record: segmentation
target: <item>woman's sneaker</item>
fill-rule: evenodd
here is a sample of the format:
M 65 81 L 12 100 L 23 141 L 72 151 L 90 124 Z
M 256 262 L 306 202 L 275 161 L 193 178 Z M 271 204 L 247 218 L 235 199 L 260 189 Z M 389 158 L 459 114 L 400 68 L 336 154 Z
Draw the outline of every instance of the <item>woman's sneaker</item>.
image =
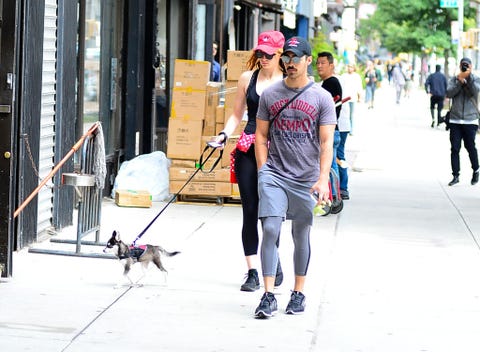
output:
M 300 314 L 304 312 L 305 308 L 305 297 L 301 292 L 297 291 L 292 291 L 290 302 L 288 304 L 286 310 L 286 314 Z
M 255 291 L 260 288 L 258 273 L 256 269 L 250 269 L 248 272 L 246 281 L 245 282 L 241 287 L 241 291 L 251 292 Z
M 276 299 L 273 293 L 269 292 L 265 292 L 262 297 L 259 305 L 256 309 L 255 312 L 255 317 L 258 318 L 263 319 L 274 316 L 275 315 L 278 309 Z

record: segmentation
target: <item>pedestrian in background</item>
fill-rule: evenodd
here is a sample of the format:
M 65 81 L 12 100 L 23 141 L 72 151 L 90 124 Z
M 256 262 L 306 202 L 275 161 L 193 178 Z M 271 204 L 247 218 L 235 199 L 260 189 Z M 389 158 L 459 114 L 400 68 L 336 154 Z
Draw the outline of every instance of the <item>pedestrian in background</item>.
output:
M 234 166 L 235 176 L 238 183 L 243 213 L 242 238 L 243 248 L 248 269 L 246 281 L 241 285 L 241 290 L 251 292 L 260 288 L 259 277 L 257 267 L 257 255 L 259 244 L 258 221 L 258 195 L 257 166 L 254 146 L 255 142 L 256 116 L 260 97 L 265 89 L 273 83 L 280 81 L 284 78 L 284 71 L 280 58 L 285 40 L 283 34 L 278 31 L 268 31 L 260 34 L 258 38 L 258 44 L 253 50 L 247 64 L 248 71 L 243 72 L 238 80 L 233 112 L 225 124 L 223 131 L 217 136 L 216 141 L 220 143 L 225 142 L 241 122 L 247 106 L 248 121 L 234 151 L 235 159 Z M 280 262 L 277 267 L 275 286 L 281 285 L 283 279 Z
M 403 72 L 401 63 L 397 61 L 394 65 L 392 73 L 392 79 L 395 87 L 396 95 L 396 104 L 400 104 L 401 95 L 405 85 L 405 76 Z
M 393 65 L 391 60 L 388 60 L 387 62 L 386 69 L 387 76 L 388 78 L 388 82 L 391 86 L 392 76 Z
M 462 141 L 468 153 L 473 172 L 470 184 L 475 185 L 479 179 L 479 166 L 478 155 L 475 143 L 475 138 L 477 133 L 479 121 L 479 113 L 477 105 L 477 97 L 480 91 L 480 78 L 471 73 L 472 65 L 470 58 L 462 58 L 460 62 L 460 72 L 449 80 L 447 87 L 446 96 L 452 100 L 450 111 L 450 123 L 449 121 L 451 152 L 451 163 L 453 179 L 447 185 L 452 186 L 459 183 L 460 167 L 460 152 Z
M 261 96 L 257 116 L 257 124 L 255 150 L 258 169 L 259 211 L 263 232 L 261 248 L 261 258 L 265 291 L 255 312 L 255 317 L 264 318 L 274 315 L 278 309 L 276 299 L 273 292 L 278 253 L 276 243 L 281 233 L 282 223 L 285 219 L 292 219 L 292 234 L 294 246 L 294 261 L 295 281 L 293 291 L 285 311 L 288 314 L 301 314 L 305 308 L 305 296 L 303 292 L 310 258 L 310 231 L 313 220 L 313 207 L 329 200 L 329 190 L 328 181 L 333 152 L 333 138 L 336 122 L 335 106 L 330 94 L 318 84 L 311 81 L 308 77 L 308 66 L 312 61 L 310 44 L 302 37 L 293 37 L 286 41 L 281 58 L 284 63 L 287 73 L 285 80 L 275 83 L 266 89 Z M 317 191 L 318 201 L 313 200 L 311 193 Z M 287 108 L 281 109 L 291 100 Z
M 343 96 L 342 87 L 338 78 L 334 75 L 335 71 L 334 56 L 329 52 L 324 51 L 319 53 L 318 52 L 316 64 L 318 74 L 322 81 L 321 83 L 322 87 L 330 93 L 333 99 L 339 102 L 342 100 Z M 337 150 L 341 141 L 340 132 L 337 125 L 335 129 L 333 151 L 333 159 L 331 168 L 335 171 L 338 176 L 339 170 L 337 163 Z M 342 107 L 340 103 L 336 108 L 336 112 L 337 122 L 340 115 Z M 332 192 L 335 192 L 335 188 L 332 186 Z
M 410 95 L 413 83 L 414 78 L 414 74 L 413 69 L 411 64 L 410 63 L 407 67 L 407 68 L 404 73 L 405 80 L 404 91 L 404 97 L 406 98 L 410 98 Z
M 338 173 L 340 185 L 340 191 L 341 199 L 345 200 L 349 200 L 350 196 L 348 188 L 348 171 L 349 165 L 346 160 L 345 151 L 345 147 L 348 136 L 351 131 L 351 127 L 350 118 L 351 118 L 350 105 L 343 103 L 338 120 L 338 125 L 337 125 L 340 136 L 340 141 L 336 153 L 336 162 L 338 166 Z M 344 93 L 346 85 L 342 79 L 340 79 L 341 85 Z M 344 94 L 345 98 L 351 96 Z
M 354 129 L 355 110 L 356 104 L 360 102 L 361 96 L 363 89 L 361 78 L 357 72 L 354 64 L 347 64 L 347 71 L 341 75 L 341 80 L 343 95 L 344 97 L 348 97 L 352 98 L 343 106 L 348 105 L 349 109 L 350 135 L 353 135 Z
M 366 85 L 365 88 L 365 103 L 368 104 L 368 109 L 373 109 L 374 105 L 374 101 L 375 93 L 377 82 L 379 78 L 378 73 L 372 61 L 367 61 L 364 77 Z
M 438 63 L 435 67 L 435 72 L 428 76 L 425 82 L 425 89 L 427 93 L 430 97 L 430 109 L 432 121 L 431 124 L 431 128 L 434 128 L 435 124 L 435 108 L 437 111 L 437 127 L 441 119 L 441 114 L 444 104 L 446 94 L 447 84 L 447 80 L 445 76 L 441 71 L 441 67 Z
M 215 56 L 217 55 L 218 45 L 215 41 L 213 44 L 212 60 L 211 73 L 211 81 L 220 82 L 221 80 L 221 69 L 220 65 L 218 61 L 216 61 Z

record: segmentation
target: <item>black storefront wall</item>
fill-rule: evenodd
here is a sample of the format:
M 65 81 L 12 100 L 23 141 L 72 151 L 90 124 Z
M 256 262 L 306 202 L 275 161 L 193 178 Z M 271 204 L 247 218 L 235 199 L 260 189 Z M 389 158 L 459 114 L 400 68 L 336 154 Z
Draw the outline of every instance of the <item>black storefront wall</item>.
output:
M 15 204 L 15 181 L 17 157 L 16 130 L 15 119 L 17 108 L 14 95 L 17 90 L 16 82 L 17 72 L 16 73 L 17 61 L 16 55 L 17 49 L 18 28 L 20 3 L 11 1 L 1 1 L 0 17 L 2 25 L 0 31 L 0 81 L 5 83 L 0 86 L 0 131 L 1 135 L 0 142 L 0 276 L 5 277 L 12 275 L 12 253 L 14 245 L 14 227 L 13 215 Z
M 235 41 L 237 46 L 235 50 L 251 50 L 257 39 L 254 35 L 256 29 L 260 33 L 266 30 L 280 30 L 279 18 L 278 16 L 283 14 L 281 4 L 265 0 L 235 0 L 235 5 L 240 6 L 234 9 Z M 257 19 L 254 15 L 254 11 L 259 11 L 260 13 Z M 271 15 L 264 19 L 262 17 L 263 13 Z M 265 19 L 269 17 L 273 18 L 269 22 Z
M 19 121 L 18 132 L 18 139 L 19 143 L 18 152 L 17 201 L 16 206 L 20 205 L 38 185 L 38 175 L 35 168 L 39 161 L 39 150 L 40 128 L 42 80 L 43 44 L 44 12 L 44 1 L 26 0 L 22 2 L 19 49 L 21 47 L 18 77 L 18 97 L 19 107 L 16 121 Z M 37 202 L 32 200 L 16 218 L 15 235 L 15 248 L 21 248 L 37 240 Z M 27 139 L 31 149 L 27 148 Z
M 140 154 L 152 152 L 152 140 L 154 132 L 152 128 L 152 93 L 154 88 L 155 74 L 153 65 L 155 52 L 154 53 L 156 10 L 156 1 L 132 0 L 127 2 L 127 19 L 125 40 L 126 54 L 124 77 L 126 77 L 123 97 L 125 115 L 124 130 L 124 154 L 125 160 L 129 160 Z M 137 132 L 139 137 L 137 151 Z

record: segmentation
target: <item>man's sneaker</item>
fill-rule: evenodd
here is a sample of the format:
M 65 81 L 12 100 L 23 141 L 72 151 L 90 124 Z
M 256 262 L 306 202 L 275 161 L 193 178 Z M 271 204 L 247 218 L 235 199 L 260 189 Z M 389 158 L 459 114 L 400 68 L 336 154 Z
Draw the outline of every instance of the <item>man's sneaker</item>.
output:
M 454 176 L 452 180 L 447 184 L 450 186 L 452 186 L 458 183 L 459 183 L 459 176 Z
M 341 199 L 344 200 L 348 200 L 350 199 L 349 194 L 350 193 L 346 190 L 340 190 Z
M 245 282 L 241 287 L 241 291 L 253 292 L 254 291 L 260 288 L 260 284 L 257 270 L 255 269 L 250 269 L 248 272 L 246 281 Z
M 476 185 L 474 184 L 478 183 L 479 179 L 479 175 L 480 171 L 478 170 L 474 172 L 473 173 L 471 181 L 471 185 Z
M 277 269 L 275 279 L 274 286 L 277 287 L 281 285 L 283 281 L 283 272 L 281 266 L 280 260 L 278 260 Z
M 288 304 L 286 310 L 286 314 L 300 314 L 304 312 L 305 308 L 305 297 L 301 292 L 297 291 L 292 291 L 290 302 Z
M 258 318 L 263 319 L 274 316 L 278 310 L 277 306 L 277 302 L 275 297 L 273 293 L 269 292 L 265 292 L 262 297 L 259 305 L 256 309 L 255 312 L 255 317 Z

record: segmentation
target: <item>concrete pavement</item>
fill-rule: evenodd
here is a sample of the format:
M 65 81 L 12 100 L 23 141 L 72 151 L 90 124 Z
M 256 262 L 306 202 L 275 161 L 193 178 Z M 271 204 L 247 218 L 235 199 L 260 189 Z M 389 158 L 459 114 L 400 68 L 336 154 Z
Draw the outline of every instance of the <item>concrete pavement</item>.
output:
M 307 306 L 305 314 L 296 317 L 283 314 L 293 284 L 292 245 L 289 222 L 285 223 L 282 233 L 280 252 L 286 280 L 276 292 L 280 313 L 267 321 L 253 319 L 253 313 L 263 292 L 247 293 L 238 290 L 246 272 L 240 238 L 241 208 L 235 205 L 191 204 L 173 203 L 159 218 L 141 240 L 145 243 L 157 243 L 169 250 L 181 250 L 182 254 L 165 260 L 169 273 L 166 284 L 162 275 L 153 268 L 142 279 L 139 269 L 132 273 L 144 286 L 115 288 L 123 271 L 115 260 L 68 257 L 29 253 L 26 249 L 14 254 L 13 278 L 0 280 L 0 351 L 10 351 L 217 351 L 408 352 L 471 352 L 480 350 L 480 279 L 480 221 L 478 215 L 479 185 L 470 186 L 471 171 L 466 153 L 463 149 L 461 182 L 452 188 L 445 185 L 451 180 L 448 134 L 443 128 L 431 129 L 427 97 L 422 90 L 414 89 L 411 97 L 396 105 L 393 89 L 388 85 L 377 91 L 376 108 L 368 111 L 362 103 L 358 107 L 356 133 L 347 140 L 347 155 L 354 171 L 350 173 L 350 199 L 339 214 L 316 218 L 311 238 L 312 256 L 306 287 Z M 131 242 L 165 204 L 156 202 L 151 209 L 121 208 L 106 198 L 102 211 L 102 237 L 106 240 L 114 229 L 119 230 L 126 242 Z M 74 239 L 75 230 L 72 226 L 56 236 Z M 55 245 L 46 241 L 34 246 L 44 248 Z

